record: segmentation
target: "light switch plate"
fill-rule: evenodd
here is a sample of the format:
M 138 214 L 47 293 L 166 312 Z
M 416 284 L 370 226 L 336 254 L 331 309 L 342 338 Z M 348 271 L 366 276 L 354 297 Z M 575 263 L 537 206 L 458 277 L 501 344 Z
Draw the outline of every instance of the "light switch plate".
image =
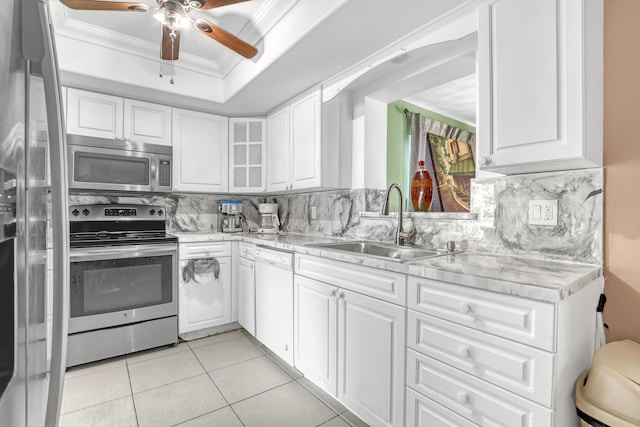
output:
M 315 205 L 311 205 L 311 220 L 316 220 L 317 218 L 317 209 Z
M 548 225 L 555 226 L 558 222 L 558 200 L 529 200 L 529 225 Z

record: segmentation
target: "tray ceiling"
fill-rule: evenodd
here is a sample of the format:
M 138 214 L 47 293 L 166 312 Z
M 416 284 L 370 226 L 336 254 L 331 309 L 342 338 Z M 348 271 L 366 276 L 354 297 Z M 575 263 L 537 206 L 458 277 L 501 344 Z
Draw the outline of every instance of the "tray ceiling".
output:
M 205 11 L 191 10 L 190 16 L 207 19 L 258 48 L 260 53 L 252 60 L 247 60 L 189 27 L 181 31 L 180 59 L 172 64 L 168 61 L 160 61 L 161 24 L 153 17 L 154 12 L 114 12 L 69 10 L 57 0 L 50 0 L 63 84 L 123 94 L 152 101 L 232 115 L 263 114 L 301 92 L 318 85 L 342 71 L 371 58 L 390 45 L 425 27 L 444 14 L 473 2 L 469 0 L 402 0 L 398 1 L 364 0 L 253 0 Z M 160 62 L 166 75 L 175 70 L 175 84 L 159 78 Z M 158 6 L 156 0 L 139 0 L 153 8 Z

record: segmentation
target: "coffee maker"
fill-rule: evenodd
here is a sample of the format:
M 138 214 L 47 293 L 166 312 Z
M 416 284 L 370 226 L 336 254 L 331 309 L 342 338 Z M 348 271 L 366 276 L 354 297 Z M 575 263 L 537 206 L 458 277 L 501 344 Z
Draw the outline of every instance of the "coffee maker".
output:
M 228 233 L 242 232 L 242 202 L 235 200 L 220 200 L 218 207 L 218 229 L 223 232 Z
M 259 227 L 257 232 L 265 234 L 275 234 L 279 233 L 279 228 L 280 224 L 277 213 L 278 211 L 278 205 L 274 203 L 262 203 L 258 205 L 258 209 L 260 214 L 260 220 Z

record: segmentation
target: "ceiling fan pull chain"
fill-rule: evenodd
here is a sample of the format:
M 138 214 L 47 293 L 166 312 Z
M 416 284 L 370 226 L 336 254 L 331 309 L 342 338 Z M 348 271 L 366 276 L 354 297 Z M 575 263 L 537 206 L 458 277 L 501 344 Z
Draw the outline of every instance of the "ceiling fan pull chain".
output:
M 162 50 L 162 45 L 160 46 L 159 65 L 160 70 L 159 73 L 159 77 L 162 78 L 163 78 L 163 69 Z M 161 27 L 161 36 L 162 34 L 162 25 Z
M 172 53 L 171 58 L 175 58 L 174 51 L 174 46 L 176 35 L 175 31 L 171 30 L 170 36 L 171 40 L 171 49 Z M 175 60 L 174 61 L 172 72 L 172 75 L 170 81 L 171 84 L 174 84 L 175 68 Z

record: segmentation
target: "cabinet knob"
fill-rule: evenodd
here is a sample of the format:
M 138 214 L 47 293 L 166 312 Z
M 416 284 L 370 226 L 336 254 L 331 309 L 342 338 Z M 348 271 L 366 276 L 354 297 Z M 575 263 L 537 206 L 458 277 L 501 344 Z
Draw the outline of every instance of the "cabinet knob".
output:
M 459 392 L 456 397 L 459 402 L 463 404 L 465 404 L 468 402 L 469 398 L 467 393 L 465 392 Z
M 459 306 L 459 311 L 464 314 L 469 313 L 471 309 L 469 305 L 466 303 L 461 303 Z
M 343 293 L 342 291 L 338 293 L 338 299 L 344 299 L 344 291 Z
M 480 166 L 483 167 L 489 165 L 492 161 L 491 157 L 487 156 L 485 156 L 480 159 Z
M 470 356 L 470 352 L 468 347 L 466 346 L 462 346 L 458 349 L 458 353 L 460 357 L 466 358 Z

